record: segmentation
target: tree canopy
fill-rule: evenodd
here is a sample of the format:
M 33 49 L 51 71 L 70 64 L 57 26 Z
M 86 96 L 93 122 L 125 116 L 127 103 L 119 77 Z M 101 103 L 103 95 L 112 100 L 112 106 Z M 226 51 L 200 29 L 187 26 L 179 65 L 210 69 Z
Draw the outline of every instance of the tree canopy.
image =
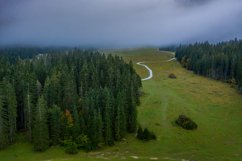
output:
M 228 82 L 238 87 L 241 93 L 242 91 L 242 40 L 235 39 L 227 42 L 223 42 L 215 44 L 211 44 L 207 42 L 202 43 L 198 43 L 187 45 L 183 45 L 179 46 L 176 50 L 176 56 L 183 66 L 189 70 L 193 71 L 197 74 L 205 76 L 211 78 Z
M 73 142 L 71 148 L 76 147 L 84 147 L 90 149 L 97 149 L 101 144 L 113 145 L 115 140 L 121 140 L 127 132 L 136 132 L 137 113 L 136 106 L 140 103 L 139 96 L 139 89 L 141 86 L 141 80 L 133 68 L 132 62 L 126 63 L 121 57 L 109 55 L 105 55 L 98 52 L 75 49 L 62 49 L 57 50 L 45 49 L 25 49 L 18 48 L 16 49 L 0 49 L 0 148 L 4 148 L 9 144 L 14 142 L 16 132 L 22 130 L 27 131 L 29 141 L 34 144 L 34 149 L 38 151 L 42 151 L 46 149 L 51 145 L 59 144 L 66 140 Z M 83 144 L 83 137 L 87 145 L 78 145 Z

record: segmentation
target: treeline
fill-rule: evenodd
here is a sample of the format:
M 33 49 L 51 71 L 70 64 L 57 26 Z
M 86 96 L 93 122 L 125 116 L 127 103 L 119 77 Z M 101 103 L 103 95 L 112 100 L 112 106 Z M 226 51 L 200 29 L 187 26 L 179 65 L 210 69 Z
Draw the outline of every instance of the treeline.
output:
M 63 47 L 61 48 L 56 48 L 52 47 L 47 48 L 33 47 L 0 47 L 0 53 L 1 57 L 7 57 L 8 61 L 11 63 L 16 63 L 16 62 L 19 58 L 24 59 L 30 59 L 36 56 L 36 55 L 48 53 L 50 54 L 51 53 L 63 52 L 64 51 L 70 50 L 70 48 Z
M 141 80 L 134 70 L 131 61 L 128 65 L 123 59 L 117 56 L 106 55 L 95 52 L 77 50 L 73 50 L 68 52 L 59 52 L 34 56 L 28 59 L 17 58 L 12 61 L 12 56 L 8 57 L 8 54 L 0 54 L 0 149 L 16 141 L 16 131 L 25 131 L 29 141 L 33 143 L 35 150 L 42 151 L 53 145 L 63 144 L 69 142 L 89 150 L 95 149 L 103 145 L 113 145 L 115 141 L 121 140 L 127 132 L 131 133 L 136 131 L 137 112 L 136 107 L 140 102 L 139 97 L 139 89 L 141 86 Z
M 189 45 L 185 45 L 179 46 L 176 50 L 176 56 L 183 66 L 189 70 L 191 70 L 198 74 L 211 78 L 224 81 L 230 83 L 239 88 L 240 92 L 242 92 L 242 40 L 235 39 L 227 42 L 223 42 L 216 44 L 209 44 L 208 42 L 202 43 L 197 43 Z

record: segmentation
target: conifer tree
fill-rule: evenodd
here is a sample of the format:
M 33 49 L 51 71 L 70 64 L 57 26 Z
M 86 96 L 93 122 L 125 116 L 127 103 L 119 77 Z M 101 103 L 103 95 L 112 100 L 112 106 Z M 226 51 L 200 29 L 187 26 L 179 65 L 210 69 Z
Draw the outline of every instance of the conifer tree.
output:
M 72 114 L 73 112 L 73 117 L 74 123 L 72 133 L 74 138 L 78 137 L 81 133 L 81 128 L 79 127 L 81 127 L 78 113 L 77 108 L 76 106 L 73 107 L 73 111 Z
M 29 79 L 25 81 L 27 82 L 26 85 L 25 93 L 24 106 L 24 116 L 25 126 L 24 126 L 27 131 L 28 129 L 28 137 L 31 142 L 32 138 L 32 134 L 33 122 L 35 115 L 34 117 L 34 112 L 36 105 L 38 97 L 37 92 L 36 78 L 35 78 L 33 74 L 30 74 L 27 76 L 28 78 Z
M 101 143 L 102 139 L 102 120 L 100 111 L 99 111 L 95 109 L 90 109 L 90 112 L 88 118 L 88 136 L 90 139 L 89 150 L 91 150 L 95 149 L 99 147 L 99 143 Z
M 42 96 L 38 99 L 37 106 L 35 113 L 35 119 L 33 129 L 33 138 L 34 150 L 39 151 L 44 151 L 48 148 L 49 144 L 49 135 L 48 131 L 47 116 L 47 106 L 45 100 L 43 96 Z
M 58 144 L 61 138 L 60 135 L 61 137 L 61 111 L 59 107 L 55 105 L 50 109 L 49 110 L 49 133 L 51 144 L 56 145 Z
M 7 130 L 6 123 L 4 117 L 5 110 L 4 110 L 3 106 L 3 102 L 2 102 L 3 100 L 0 92 L 0 149 L 4 148 L 7 144 L 8 137 L 7 136 Z M 0 90 L 1 92 L 1 88 L 0 86 Z
M 128 127 L 128 132 L 132 133 L 136 131 L 137 117 L 136 101 L 136 96 L 135 94 L 133 82 L 131 82 L 130 87 L 130 95 L 128 95 L 129 99 L 128 106 L 128 117 L 127 115 L 128 119 L 127 125 Z
M 125 101 L 124 99 L 125 97 L 123 92 L 118 92 L 117 98 L 116 103 L 117 101 L 115 116 L 115 121 L 114 119 L 115 125 L 115 139 L 117 140 L 121 140 L 124 136 L 126 132 L 126 125 L 127 127 L 126 123 L 125 110 Z
M 104 133 L 104 141 L 106 145 L 113 145 L 114 143 L 112 128 L 112 116 L 113 103 L 112 101 L 114 100 L 110 97 L 112 97 L 109 90 L 106 88 L 104 88 L 104 103 L 105 103 L 103 111 L 103 123 L 104 127 L 103 125 L 104 131 L 103 129 Z
M 10 83 L 7 82 L 6 85 L 5 95 L 6 99 L 5 106 L 6 109 L 8 114 L 7 118 L 8 120 L 8 135 L 9 143 L 13 143 L 15 139 L 16 131 L 16 126 L 17 110 L 17 104 L 16 100 L 15 91 L 13 87 Z

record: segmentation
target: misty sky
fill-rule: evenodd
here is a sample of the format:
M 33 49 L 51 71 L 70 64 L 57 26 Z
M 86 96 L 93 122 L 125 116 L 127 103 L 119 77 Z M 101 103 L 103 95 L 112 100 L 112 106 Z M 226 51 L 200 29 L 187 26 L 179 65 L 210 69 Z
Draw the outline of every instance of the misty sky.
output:
M 53 46 L 74 46 L 97 47 L 130 47 L 153 46 L 158 46 L 191 42 L 198 41 L 207 41 L 214 42 L 238 38 L 242 38 L 242 0 L 20 0 L 0 0 L 0 45 L 30 45 Z

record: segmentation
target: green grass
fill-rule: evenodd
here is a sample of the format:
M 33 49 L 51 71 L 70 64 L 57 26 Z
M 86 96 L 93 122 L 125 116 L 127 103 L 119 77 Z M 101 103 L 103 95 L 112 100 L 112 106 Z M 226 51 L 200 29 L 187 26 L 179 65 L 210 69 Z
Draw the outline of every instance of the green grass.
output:
M 134 138 L 134 135 L 128 135 L 125 141 L 120 142 L 112 147 L 106 147 L 98 151 L 88 153 L 82 152 L 74 156 L 66 154 L 62 148 L 58 147 L 53 147 L 43 153 L 33 152 L 31 144 L 25 143 L 20 143 L 9 146 L 7 149 L 0 151 L 0 161 L 56 161 L 67 160 L 74 161 L 85 160 L 89 161 L 98 160 L 136 160 L 131 156 L 138 156 L 140 160 L 150 160 L 150 158 L 155 158 L 166 161 L 182 161 L 182 159 L 200 161 L 242 161 L 242 95 L 239 94 L 236 89 L 231 88 L 228 84 L 198 76 L 182 68 L 176 61 L 170 62 L 165 61 L 172 57 L 172 53 L 163 52 L 159 52 L 155 49 L 136 49 L 138 50 L 119 51 L 115 53 L 123 56 L 126 61 L 132 60 L 135 68 L 142 78 L 148 75 L 147 70 L 140 66 L 136 65 L 136 62 L 141 61 L 145 62 L 153 71 L 154 77 L 150 80 L 143 82 L 143 90 L 145 94 L 141 99 L 142 104 L 138 108 L 138 121 L 143 127 L 147 127 L 157 135 L 157 141 L 152 141 L 144 143 Z M 192 118 L 198 125 L 198 129 L 194 131 L 187 131 L 175 125 L 173 121 L 177 118 L 179 114 L 184 114 Z M 169 73 L 174 73 L 178 79 L 172 79 L 168 78 Z

